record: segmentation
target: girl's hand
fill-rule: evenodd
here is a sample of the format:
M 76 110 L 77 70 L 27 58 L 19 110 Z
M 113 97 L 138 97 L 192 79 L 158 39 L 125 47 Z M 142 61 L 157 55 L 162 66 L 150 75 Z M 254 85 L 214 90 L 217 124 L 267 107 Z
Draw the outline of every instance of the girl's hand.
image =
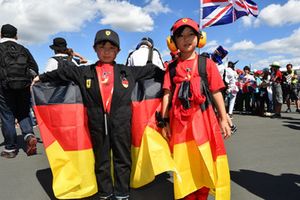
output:
M 171 135 L 169 123 L 166 123 L 166 126 L 162 128 L 161 133 L 161 134 L 168 143 L 171 137 Z
M 231 135 L 231 133 L 230 122 L 226 119 L 224 120 L 220 120 L 220 127 L 222 132 L 224 136 L 224 139 L 228 139 Z

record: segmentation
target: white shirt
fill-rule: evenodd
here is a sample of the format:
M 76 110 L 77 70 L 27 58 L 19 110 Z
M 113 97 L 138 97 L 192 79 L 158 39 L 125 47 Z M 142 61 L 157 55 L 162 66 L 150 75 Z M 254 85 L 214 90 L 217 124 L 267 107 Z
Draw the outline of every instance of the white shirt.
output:
M 238 80 L 237 81 L 238 76 L 236 72 L 236 71 L 229 67 L 228 67 L 224 70 L 226 71 L 225 76 L 225 81 L 228 85 L 228 87 L 229 91 L 233 92 L 237 92 L 238 90 L 238 88 L 236 84 Z
M 48 59 L 45 70 L 45 72 L 49 72 L 57 69 L 58 67 L 58 61 L 55 59 L 51 57 L 52 58 Z M 55 54 L 54 57 L 65 57 L 69 56 L 67 54 L 57 53 L 59 54 Z M 78 65 L 74 59 L 72 59 L 72 61 L 75 65 L 79 66 Z
M 217 63 L 218 72 L 219 70 L 220 75 L 222 78 L 223 80 L 223 76 L 225 71 L 225 65 L 221 64 L 218 65 Z
M 17 43 L 17 40 L 13 38 L 1 38 L 0 40 L 0 44 L 1 43 L 8 41 L 11 41 Z
M 127 61 L 127 65 L 130 66 L 144 66 L 146 63 L 148 59 L 149 47 L 146 45 L 141 45 L 141 47 L 133 52 L 131 54 L 128 58 Z M 164 65 L 159 53 L 156 49 L 153 49 L 153 52 L 152 63 L 158 66 L 160 69 L 165 70 Z

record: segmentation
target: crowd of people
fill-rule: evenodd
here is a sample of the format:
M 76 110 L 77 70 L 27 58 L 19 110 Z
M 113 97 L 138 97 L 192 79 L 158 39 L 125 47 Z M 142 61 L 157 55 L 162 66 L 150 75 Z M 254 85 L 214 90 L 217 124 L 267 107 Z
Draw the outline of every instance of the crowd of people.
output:
M 284 71 L 279 62 L 273 62 L 270 66 L 260 70 L 251 71 L 250 66 L 245 66 L 243 70 L 234 68 L 236 63 L 229 61 L 224 73 L 224 81 L 227 85 L 224 96 L 230 117 L 233 117 L 233 112 L 240 114 L 248 114 L 261 116 L 265 116 L 273 118 L 281 118 L 281 112 L 292 112 L 300 113 L 300 84 L 299 77 L 293 69 L 293 65 L 289 63 Z M 282 110 L 282 104 L 287 103 L 287 110 Z M 291 102 L 293 102 L 295 108 L 291 108 Z
M 117 64 L 115 60 L 120 50 L 120 40 L 118 34 L 110 29 L 100 30 L 96 33 L 93 48 L 99 59 L 96 63 L 78 67 L 88 62 L 80 54 L 67 47 L 66 39 L 60 37 L 53 39 L 53 43 L 50 47 L 55 55 L 48 60 L 45 73 L 39 75 L 38 67 L 28 49 L 17 43 L 17 29 L 9 24 L 3 25 L 1 29 L 1 39 L 0 43 L 1 57 L 0 77 L 1 81 L 0 92 L 0 116 L 2 123 L 1 129 L 4 137 L 5 146 L 0 156 L 7 158 L 13 158 L 18 154 L 17 137 L 15 126 L 16 119 L 19 124 L 27 146 L 26 152 L 28 156 L 36 154 L 36 148 L 37 140 L 33 131 L 29 113 L 31 103 L 30 94 L 30 86 L 38 82 L 71 81 L 79 85 L 88 115 L 88 126 L 91 137 L 95 159 L 95 172 L 99 191 L 96 195 L 100 199 L 107 199 L 128 200 L 130 192 L 131 154 L 131 95 L 135 89 L 136 81 L 142 84 L 145 79 L 157 78 L 162 81 L 161 89 L 163 93 L 161 106 L 158 112 L 157 129 L 169 144 L 173 159 L 178 169 L 174 178 L 174 195 L 176 199 L 206 199 L 210 191 L 214 192 L 217 199 L 230 199 L 230 179 L 228 163 L 222 135 L 226 139 L 230 137 L 235 127 L 232 121 L 234 111 L 244 113 L 265 116 L 274 113 L 271 117 L 280 117 L 281 106 L 285 99 L 288 106 L 287 112 L 292 112 L 291 101 L 295 101 L 297 113 L 299 110 L 299 89 L 297 76 L 292 69 L 292 65 L 288 63 L 286 74 L 282 75 L 279 69 L 281 65 L 277 62 L 272 63 L 269 68 L 252 72 L 247 65 L 242 70 L 236 69 L 237 62 L 229 61 L 226 66 L 222 61 L 228 53 L 221 45 L 211 54 L 198 55 L 196 48 L 201 48 L 206 39 L 199 29 L 198 23 L 189 18 L 182 18 L 175 22 L 172 27 L 168 45 L 173 56 L 171 62 L 163 62 L 157 49 L 153 48 L 154 43 L 152 39 L 147 37 L 143 38 L 137 47 L 136 51 L 128 56 L 127 65 Z M 12 56 L 11 50 L 23 49 L 21 55 Z M 26 73 L 9 72 L 9 69 L 23 69 Z M 12 62 L 20 58 L 23 62 Z M 61 60 L 69 61 L 68 65 Z

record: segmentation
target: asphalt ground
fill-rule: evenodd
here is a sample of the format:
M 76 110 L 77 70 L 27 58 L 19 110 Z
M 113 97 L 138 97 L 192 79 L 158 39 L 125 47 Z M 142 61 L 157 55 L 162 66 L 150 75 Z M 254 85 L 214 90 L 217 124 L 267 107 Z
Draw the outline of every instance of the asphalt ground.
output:
M 300 200 L 300 114 L 293 112 L 291 113 L 282 113 L 282 119 L 276 119 L 247 115 L 241 115 L 235 114 L 233 120 L 238 127 L 238 132 L 225 142 L 226 147 L 229 160 L 231 179 L 231 200 L 258 200 L 262 199 L 271 200 Z M 38 143 L 38 155 L 28 157 L 22 148 L 22 137 L 19 132 L 18 141 L 20 147 L 20 151 L 16 158 L 10 159 L 0 158 L 0 200 L 55 200 L 52 190 L 52 176 L 42 142 Z M 141 188 L 137 189 L 131 191 L 131 200 L 173 200 L 173 194 L 172 177 L 166 173 L 157 177 L 155 181 Z M 0 149 L 4 148 L 2 134 L 0 134 Z M 38 128 L 35 128 L 35 132 L 40 138 Z M 215 199 L 210 195 L 209 200 Z

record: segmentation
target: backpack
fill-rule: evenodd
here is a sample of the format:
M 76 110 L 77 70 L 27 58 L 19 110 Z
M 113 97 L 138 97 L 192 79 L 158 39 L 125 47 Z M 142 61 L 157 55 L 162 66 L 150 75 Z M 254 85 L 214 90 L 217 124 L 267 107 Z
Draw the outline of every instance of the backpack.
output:
M 198 72 L 201 78 L 201 89 L 202 93 L 206 98 L 205 102 L 204 103 L 200 105 L 201 110 L 203 111 L 207 109 L 209 105 L 214 105 L 213 102 L 213 100 L 211 92 L 209 91 L 209 87 L 208 82 L 206 68 L 206 63 L 207 57 L 204 55 L 198 55 Z M 177 60 L 175 60 L 169 64 L 170 81 L 171 81 L 173 93 L 175 89 L 175 84 L 173 83 L 173 79 L 176 74 L 176 72 Z
M 29 86 L 30 86 L 33 77 L 32 77 L 28 64 L 28 55 L 25 48 L 23 46 L 13 42 L 6 42 L 0 44 L 1 59 L 1 63 L 0 64 L 2 69 L 3 77 L 2 84 L 4 88 L 11 89 L 23 89 Z

